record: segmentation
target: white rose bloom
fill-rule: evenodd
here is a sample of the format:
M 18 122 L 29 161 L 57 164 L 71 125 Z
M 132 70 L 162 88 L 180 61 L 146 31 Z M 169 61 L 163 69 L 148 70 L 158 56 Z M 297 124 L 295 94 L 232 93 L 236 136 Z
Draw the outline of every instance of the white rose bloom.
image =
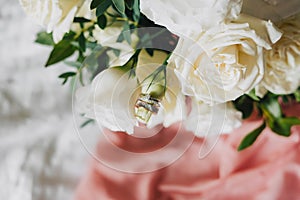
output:
M 134 128 L 138 122 L 135 115 L 135 104 L 141 93 L 147 86 L 142 84 L 138 84 L 138 80 L 143 80 L 157 68 L 158 64 L 161 65 L 162 58 L 166 59 L 166 54 L 162 55 L 155 51 L 153 57 L 149 60 L 150 56 L 146 56 L 144 51 L 141 54 L 137 69 L 137 76 L 129 79 L 129 74 L 117 67 L 111 67 L 101 72 L 93 81 L 91 85 L 85 87 L 79 88 L 76 94 L 76 107 L 78 112 L 85 113 L 85 116 L 89 118 L 95 119 L 100 126 L 107 128 L 113 131 L 122 131 L 130 134 L 134 134 Z M 181 92 L 178 88 L 171 89 L 176 82 L 177 78 L 173 72 L 168 78 L 170 86 L 167 90 L 166 94 L 161 101 L 161 108 L 157 114 L 153 114 L 147 124 L 148 128 L 152 128 L 158 124 L 162 124 L 166 127 L 178 121 L 182 120 L 185 113 L 185 101 L 184 96 L 175 94 L 175 92 Z M 146 67 L 143 63 L 149 63 Z M 178 81 L 176 86 L 178 87 L 179 85 Z M 145 62 L 141 60 L 146 59 Z
M 295 92 L 300 85 L 300 13 L 296 16 L 283 21 L 278 27 L 283 31 L 283 36 L 278 42 L 274 44 L 272 49 L 265 52 L 266 65 L 266 69 L 263 81 L 262 86 L 273 93 L 278 94 L 287 94 Z
M 27 14 L 31 17 L 39 24 L 45 27 L 49 33 L 53 31 L 53 38 L 55 43 L 59 42 L 63 37 L 65 33 L 69 32 L 71 25 L 76 14 L 84 2 L 84 0 L 19 0 L 21 5 L 24 9 Z
M 221 25 L 210 29 L 200 34 L 195 41 L 181 38 L 170 60 L 175 63 L 177 75 L 181 81 L 184 95 L 195 96 L 197 100 L 210 104 L 222 103 L 233 100 L 254 88 L 263 78 L 264 71 L 263 48 L 270 49 L 272 43 L 276 42 L 282 34 L 274 27 L 272 23 L 248 16 L 244 15 L 240 15 L 238 19 L 232 22 Z
M 184 0 L 186 1 L 178 0 L 140 0 L 140 6 L 141 12 L 157 24 L 164 26 L 169 30 L 174 33 L 180 36 L 184 35 L 187 36 L 191 36 L 209 28 L 213 27 L 227 20 L 231 20 L 236 18 L 239 14 L 241 9 L 242 0 Z
M 242 123 L 242 113 L 236 110 L 233 106 L 231 102 L 227 103 L 210 106 L 204 103 L 199 102 L 193 98 L 192 100 L 191 111 L 188 116 L 188 117 L 184 123 L 187 130 L 194 132 L 195 136 L 202 137 L 216 135 L 230 133 L 234 129 L 240 127 Z

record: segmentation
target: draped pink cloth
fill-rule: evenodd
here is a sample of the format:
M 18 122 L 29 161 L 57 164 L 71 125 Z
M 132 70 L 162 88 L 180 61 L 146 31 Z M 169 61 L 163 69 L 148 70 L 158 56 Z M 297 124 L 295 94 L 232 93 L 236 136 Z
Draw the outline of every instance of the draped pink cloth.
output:
M 88 172 L 82 179 L 76 192 L 75 200 L 101 200 L 105 199 L 130 200 L 166 200 L 173 199 L 177 200 L 186 199 L 192 200 L 207 199 L 257 199 L 262 200 L 287 199 L 292 200 L 300 199 L 300 126 L 293 126 L 291 137 L 284 137 L 276 135 L 269 129 L 264 130 L 253 146 L 239 153 L 236 149 L 242 139 L 247 133 L 260 125 L 262 120 L 253 118 L 244 122 L 242 127 L 227 135 L 222 135 L 218 142 L 210 154 L 201 160 L 198 156 L 203 140 L 195 137 L 185 153 L 171 165 L 152 172 L 139 174 L 121 172 L 93 159 L 90 164 Z M 107 132 L 112 142 L 119 147 L 127 151 L 145 152 L 160 148 L 171 141 L 179 126 L 175 125 L 148 139 L 135 138 L 122 133 Z M 105 156 L 111 156 L 111 160 L 121 163 L 131 165 L 133 160 L 112 150 L 100 139 L 95 155 L 105 152 Z M 173 149 L 170 154 L 156 155 L 150 160 L 138 160 L 140 166 L 152 164 L 156 162 L 158 167 L 162 162 L 164 158 L 177 150 Z M 294 116 L 300 116 L 300 105 L 293 104 L 285 107 L 286 114 Z M 185 132 L 182 138 L 190 137 L 191 133 Z

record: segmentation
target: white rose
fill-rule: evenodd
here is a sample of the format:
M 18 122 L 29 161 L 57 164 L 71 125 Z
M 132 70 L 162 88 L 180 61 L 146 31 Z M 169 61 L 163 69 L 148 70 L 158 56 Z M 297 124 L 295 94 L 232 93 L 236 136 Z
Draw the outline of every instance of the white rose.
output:
M 202 137 L 216 135 L 220 134 L 229 133 L 234 129 L 239 127 L 242 123 L 242 113 L 236 110 L 233 106 L 231 102 L 227 103 L 210 106 L 204 103 L 199 102 L 193 98 L 191 100 L 191 111 L 188 116 L 184 123 L 187 130 L 194 132 L 195 136 Z
M 262 86 L 273 93 L 278 94 L 287 94 L 295 92 L 300 85 L 300 14 L 296 16 L 283 21 L 278 27 L 283 31 L 283 36 L 278 42 L 274 44 L 272 49 L 265 52 L 266 68 L 265 74 L 263 79 Z
M 24 9 L 27 14 L 31 17 L 39 24 L 45 27 L 49 33 L 53 31 L 53 38 L 55 43 L 59 42 L 63 37 L 65 33 L 69 32 L 71 25 L 76 14 L 84 2 L 84 0 L 71 0 L 73 1 L 67 0 L 19 0 L 21 5 Z
M 134 134 L 134 128 L 138 123 L 135 110 L 136 103 L 141 93 L 147 91 L 148 85 L 143 84 L 143 80 L 155 70 L 163 61 L 166 57 L 166 54 L 162 55 L 161 53 L 155 51 L 153 57 L 147 56 L 147 52 L 142 51 L 139 60 L 137 71 L 137 76 L 129 78 L 129 74 L 117 67 L 108 68 L 95 77 L 91 85 L 85 87 L 79 88 L 76 94 L 76 103 L 78 112 L 85 113 L 85 116 L 96 120 L 101 127 L 105 127 L 113 131 L 122 131 L 130 134 Z M 174 73 L 169 75 L 168 80 L 170 85 L 167 89 L 165 96 L 161 99 L 160 104 L 161 106 L 157 114 L 153 114 L 150 118 L 149 122 L 147 125 L 149 129 L 159 124 L 163 124 L 166 127 L 177 121 L 182 120 L 185 113 L 185 101 L 184 96 L 175 94 L 176 92 L 180 92 L 178 81 L 176 86 L 173 90 L 172 88 L 177 79 Z M 137 83 L 141 81 L 141 85 Z M 149 63 L 146 65 L 143 63 Z
M 264 71 L 263 48 L 270 49 L 272 43 L 276 42 L 282 34 L 275 28 L 271 22 L 267 22 L 259 19 L 244 15 L 240 15 L 238 19 L 232 22 L 221 25 L 210 29 L 200 34 L 195 41 L 185 38 L 181 38 L 170 60 L 175 63 L 177 75 L 181 81 L 184 95 L 195 96 L 197 100 L 202 101 L 208 104 L 223 103 L 235 99 L 254 88 L 263 78 Z
M 242 1 L 240 0 L 184 0 L 186 1 L 178 0 L 140 0 L 140 6 L 141 12 L 145 14 L 146 16 L 157 24 L 164 26 L 172 32 L 180 36 L 184 35 L 186 36 L 190 36 L 217 25 L 227 20 L 235 19 L 239 14 L 241 9 Z

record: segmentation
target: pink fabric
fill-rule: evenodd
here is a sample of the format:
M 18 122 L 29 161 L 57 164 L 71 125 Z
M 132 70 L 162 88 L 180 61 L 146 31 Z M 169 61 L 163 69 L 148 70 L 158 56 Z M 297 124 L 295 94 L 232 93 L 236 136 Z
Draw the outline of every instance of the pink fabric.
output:
M 113 169 L 95 160 L 91 160 L 89 170 L 79 184 L 76 194 L 75 200 L 101 200 L 105 199 L 138 200 L 193 199 L 197 200 L 202 199 L 257 199 L 261 200 L 278 199 L 300 199 L 300 126 L 293 127 L 291 136 L 286 138 L 277 135 L 266 129 L 257 140 L 253 146 L 241 152 L 237 152 L 237 147 L 242 139 L 247 133 L 260 125 L 261 119 L 252 119 L 244 122 L 243 126 L 229 135 L 223 135 L 211 153 L 203 159 L 198 158 L 199 150 L 204 141 L 195 137 L 193 143 L 181 157 L 172 164 L 155 172 L 137 174 L 121 172 Z M 162 147 L 172 140 L 178 129 L 178 125 L 164 130 L 150 139 L 134 138 L 125 134 L 108 132 L 111 141 L 116 145 L 128 151 L 141 152 L 147 152 Z M 104 154 L 121 163 L 127 163 L 132 164 L 129 158 L 116 155 L 101 139 L 95 154 Z M 300 116 L 300 105 L 285 106 L 286 113 Z M 140 166 L 147 165 L 151 162 L 161 163 L 167 154 L 158 155 L 150 161 L 140 160 Z M 183 138 L 190 137 L 191 133 L 182 133 Z

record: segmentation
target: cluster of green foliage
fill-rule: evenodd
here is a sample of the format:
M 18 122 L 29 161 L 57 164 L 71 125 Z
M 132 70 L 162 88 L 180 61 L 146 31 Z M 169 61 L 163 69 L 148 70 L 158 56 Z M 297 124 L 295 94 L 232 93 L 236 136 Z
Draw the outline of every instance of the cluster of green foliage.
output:
M 272 93 L 268 92 L 262 99 L 256 96 L 254 90 L 247 94 L 242 96 L 235 101 L 234 102 L 235 107 L 242 112 L 244 120 L 248 118 L 255 113 L 263 117 L 263 121 L 261 125 L 257 128 L 248 134 L 242 141 L 237 150 L 242 150 L 252 145 L 265 128 L 268 127 L 276 134 L 282 136 L 287 137 L 291 135 L 291 127 L 295 125 L 300 125 L 300 119 L 295 117 L 288 117 L 283 113 L 282 108 L 286 104 L 295 102 L 300 103 L 300 99 L 299 96 L 300 92 L 300 88 L 293 94 L 287 95 L 276 95 Z

